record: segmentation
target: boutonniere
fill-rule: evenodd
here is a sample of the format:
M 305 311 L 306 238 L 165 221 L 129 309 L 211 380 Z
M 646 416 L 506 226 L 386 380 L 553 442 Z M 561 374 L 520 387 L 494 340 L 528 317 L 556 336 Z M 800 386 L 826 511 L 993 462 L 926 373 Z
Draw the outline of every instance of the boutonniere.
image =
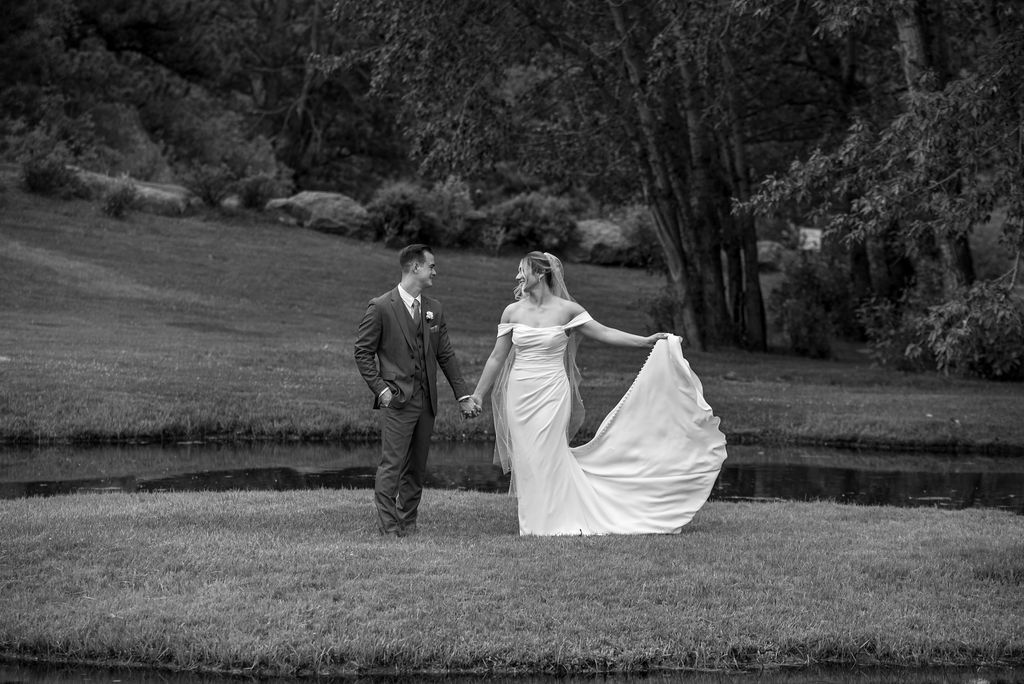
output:
M 428 310 L 425 314 L 425 319 L 429 322 L 433 321 L 434 317 L 434 313 L 433 312 Z

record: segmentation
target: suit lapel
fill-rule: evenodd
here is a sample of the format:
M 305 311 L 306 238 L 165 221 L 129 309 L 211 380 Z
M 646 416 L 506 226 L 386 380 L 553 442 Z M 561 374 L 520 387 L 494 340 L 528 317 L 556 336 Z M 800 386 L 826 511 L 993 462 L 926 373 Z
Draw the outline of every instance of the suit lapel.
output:
M 391 298 L 393 313 L 409 345 L 412 349 L 416 349 L 415 332 L 411 316 L 406 308 L 401 296 L 396 288 L 392 293 L 392 298 Z
M 428 310 L 433 310 L 428 304 L 428 299 L 421 294 L 421 307 L 420 311 L 421 321 L 421 331 L 423 338 L 425 355 L 428 359 L 432 356 L 430 347 L 431 337 L 429 329 L 430 323 L 425 317 Z

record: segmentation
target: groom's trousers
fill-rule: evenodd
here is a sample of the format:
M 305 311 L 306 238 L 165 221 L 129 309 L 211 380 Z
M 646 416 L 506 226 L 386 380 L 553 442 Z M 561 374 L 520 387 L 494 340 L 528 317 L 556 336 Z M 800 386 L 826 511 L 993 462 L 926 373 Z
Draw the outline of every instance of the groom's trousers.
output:
M 415 530 L 419 504 L 421 499 L 431 436 L 435 419 L 426 390 L 418 386 L 412 397 L 400 408 L 386 408 L 382 428 L 382 452 L 375 479 L 375 501 L 377 509 L 379 530 L 385 534 L 404 534 Z

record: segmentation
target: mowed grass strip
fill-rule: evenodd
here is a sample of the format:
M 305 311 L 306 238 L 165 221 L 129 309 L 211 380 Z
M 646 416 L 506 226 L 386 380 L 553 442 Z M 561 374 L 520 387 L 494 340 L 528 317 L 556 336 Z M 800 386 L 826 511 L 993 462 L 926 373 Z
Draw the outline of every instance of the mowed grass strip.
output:
M 94 203 L 62 202 L 26 195 L 11 184 L 5 191 L 0 234 L 0 441 L 36 443 L 195 440 L 347 440 L 376 438 L 379 428 L 369 393 L 351 358 L 355 328 L 369 298 L 394 286 L 398 272 L 395 250 L 271 222 L 260 214 L 213 215 L 178 218 L 133 214 L 123 221 L 105 217 Z M 733 440 L 955 448 L 1021 453 L 1024 449 L 1024 391 L 1019 384 L 981 382 L 929 374 L 908 375 L 871 367 L 858 353 L 846 353 L 843 361 L 814 361 L 777 355 L 722 350 L 706 353 L 686 352 L 727 435 Z M 432 293 L 445 302 L 465 374 L 475 380 L 491 348 L 500 311 L 510 300 L 519 254 L 500 257 L 438 250 L 439 275 Z M 663 278 L 642 271 L 567 264 L 567 280 L 573 293 L 599 321 L 637 333 L 648 330 L 643 302 L 659 290 Z M 645 358 L 645 351 L 610 348 L 585 341 L 580 354 L 588 416 L 580 438 L 591 435 L 628 386 Z M 493 434 L 489 416 L 463 422 L 444 380 L 437 433 L 446 439 L 487 438 Z
M 681 535 L 544 538 L 518 538 L 514 499 L 503 495 L 427 490 L 418 537 L 384 541 L 375 533 L 371 498 L 366 491 L 324 491 L 85 495 L 0 501 L 0 652 L 3 656 L 256 674 L 261 676 L 392 672 L 558 673 L 627 672 L 685 669 L 729 670 L 829 663 L 902 666 L 1024 664 L 1024 518 L 1001 512 L 842 506 L 826 503 L 708 504 Z

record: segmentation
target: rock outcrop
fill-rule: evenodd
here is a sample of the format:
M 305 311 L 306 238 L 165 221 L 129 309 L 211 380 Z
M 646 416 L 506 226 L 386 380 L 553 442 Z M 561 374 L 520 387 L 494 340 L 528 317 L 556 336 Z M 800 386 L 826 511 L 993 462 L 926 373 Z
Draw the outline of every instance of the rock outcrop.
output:
M 187 213 L 201 204 L 200 200 L 189 190 L 180 185 L 145 182 L 132 179 L 137 192 L 135 200 L 132 204 L 132 210 L 168 216 L 179 216 Z M 75 169 L 77 177 L 93 196 L 101 197 L 116 190 L 123 181 L 121 177 L 115 177 L 81 169 Z
M 304 191 L 290 197 L 270 200 L 266 205 L 266 211 L 276 213 L 280 219 L 322 232 L 336 234 L 349 235 L 362 229 L 369 218 L 365 208 L 355 200 L 343 194 L 328 192 Z

